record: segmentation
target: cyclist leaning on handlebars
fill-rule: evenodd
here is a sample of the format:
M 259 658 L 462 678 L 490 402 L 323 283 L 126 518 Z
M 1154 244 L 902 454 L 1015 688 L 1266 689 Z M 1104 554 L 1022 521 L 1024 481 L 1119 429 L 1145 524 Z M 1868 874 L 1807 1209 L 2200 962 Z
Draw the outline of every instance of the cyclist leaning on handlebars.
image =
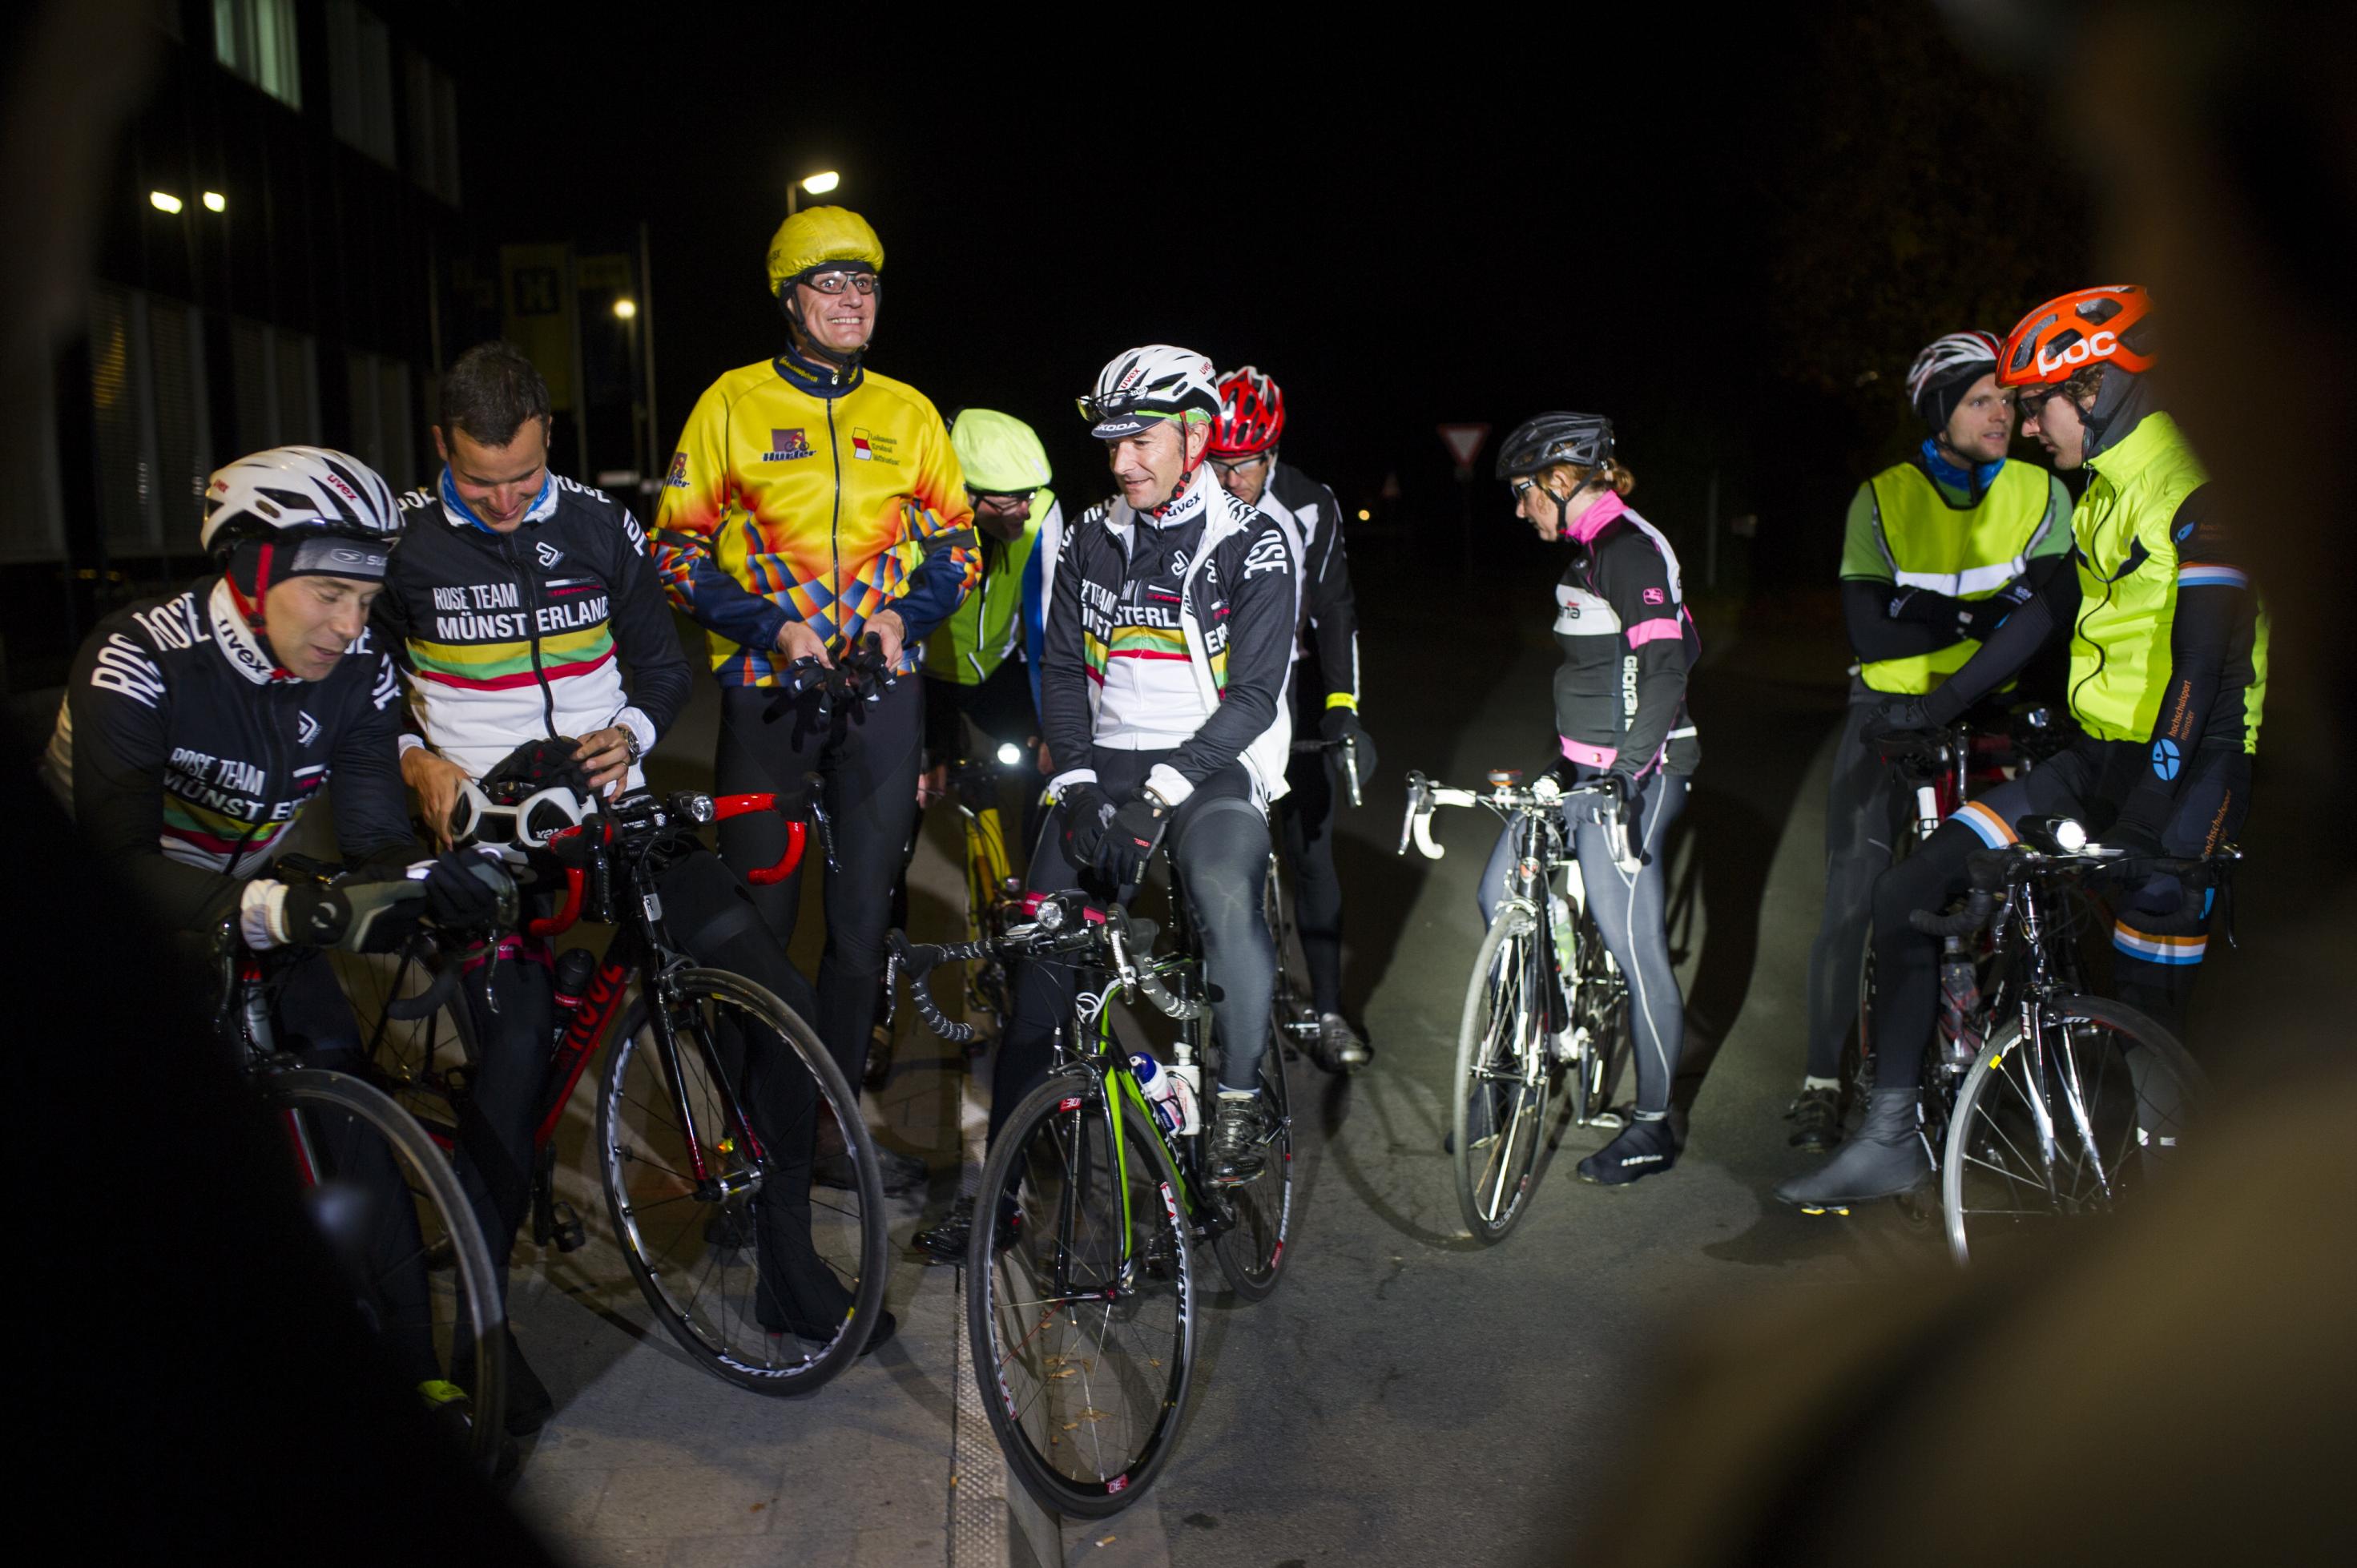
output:
M 380 591 L 398 512 L 390 487 L 358 459 L 328 449 L 288 446 L 254 454 L 219 468 L 208 481 L 201 543 L 221 570 L 180 594 L 130 605 L 102 620 L 78 654 L 42 768 L 102 870 L 120 879 L 191 947 L 231 921 L 250 950 L 319 949 L 374 938 L 386 923 L 355 918 L 355 895 L 307 877 L 280 881 L 271 870 L 302 815 L 333 779 L 338 844 L 355 883 L 400 883 L 416 854 L 395 751 L 399 689 L 392 661 L 368 636 L 369 606 Z M 360 1028 L 325 955 L 313 950 L 274 968 L 269 983 L 275 1036 L 310 1066 L 347 1070 L 361 1066 Z M 383 1142 L 348 1118 L 321 1118 L 329 1168 L 384 1196 L 365 1244 L 372 1259 L 398 1261 L 417 1249 L 414 1208 Z M 505 875 L 475 857 L 444 854 L 416 885 L 415 903 L 445 925 L 481 926 L 498 911 Z M 431 1343 L 393 1345 L 403 1369 L 435 1403 L 450 1398 Z M 384 905 L 381 886 L 361 908 Z
M 1283 701 L 1297 611 L 1296 551 L 1281 526 L 1214 484 L 1202 461 L 1219 403 L 1208 359 L 1182 349 L 1155 344 L 1114 357 L 1082 404 L 1122 491 L 1079 520 L 1052 567 L 1042 670 L 1042 700 L 1056 800 L 1031 855 L 1029 887 L 1054 892 L 1090 879 L 1114 890 L 1137 882 L 1165 832 L 1201 932 L 1223 1056 L 1208 1165 L 1216 1183 L 1243 1183 L 1260 1173 L 1266 1126 L 1257 1086 L 1275 962 L 1263 912 L 1269 803 L 1285 793 L 1291 726 Z M 1052 1033 L 1069 1015 L 1070 971 L 1036 962 L 1016 978 L 1013 1020 L 1002 1043 L 993 1088 L 993 1129 L 1046 1072 Z
M 2074 572 L 2059 573 L 2009 615 L 1964 666 L 1931 694 L 1884 699 L 1878 721 L 1894 730 L 1941 726 L 2011 677 L 2057 628 L 2070 628 L 2069 702 L 2081 734 L 2055 758 L 1962 809 L 1875 886 L 1873 908 L 1878 1048 L 1867 1120 L 1854 1141 L 1822 1169 L 1778 1187 L 1781 1200 L 1813 1208 L 1904 1193 L 1930 1174 L 1915 1116 L 1922 1043 L 1934 1026 L 1939 943 L 1909 925 L 1912 911 L 1940 908 L 1965 889 L 1967 855 L 2016 842 L 2013 823 L 2026 812 L 2071 814 L 2110 847 L 2133 854 L 2199 857 L 2237 839 L 2245 815 L 2267 666 L 2266 618 L 2216 509 L 2201 464 L 2152 391 L 2152 314 L 2143 289 L 2130 285 L 2083 288 L 2028 314 L 2001 346 L 1997 382 L 2018 391 L 2024 429 L 2046 446 L 2057 468 L 2093 470 L 2072 515 Z M 2190 897 L 2175 877 L 2155 877 L 2126 895 L 2114 930 L 2115 995 L 2176 1034 L 2204 950 L 2214 890 Z
M 1700 645 L 1683 602 L 1678 561 L 1665 538 L 1624 502 L 1635 478 L 1617 458 L 1611 422 L 1591 413 L 1550 413 L 1525 421 L 1501 446 L 1495 474 L 1513 487 L 1518 512 L 1545 542 L 1568 542 L 1573 557 L 1555 590 L 1555 637 L 1565 660 L 1553 681 L 1556 755 L 1546 770 L 1562 784 L 1608 779 L 1644 862 L 1633 875 L 1617 865 L 1597 807 L 1587 798 L 1566 803 L 1566 825 L 1577 854 L 1590 909 L 1615 961 L 1628 977 L 1639 1086 L 1634 1117 L 1611 1144 L 1579 1162 L 1578 1174 L 1588 1182 L 1618 1187 L 1671 1168 L 1678 1150 L 1667 1120 L 1671 1086 L 1683 1044 L 1683 1003 L 1667 949 L 1664 850 L 1669 827 L 1682 810 L 1700 747 L 1685 703 L 1687 677 Z M 1509 830 L 1494 848 L 1477 893 L 1487 922 L 1503 892 L 1512 844 Z
M 913 820 L 921 746 L 922 682 L 858 671 L 865 700 L 836 702 L 827 687 L 797 690 L 791 666 L 807 660 L 832 671 L 879 660 L 884 671 L 908 675 L 918 645 L 958 607 L 981 563 L 961 467 L 938 412 L 916 389 L 867 370 L 865 360 L 882 301 L 883 246 L 865 219 L 844 209 L 815 206 L 790 216 L 768 250 L 767 280 L 791 336 L 785 353 L 726 373 L 707 388 L 688 418 L 662 496 L 656 555 L 668 593 L 707 630 L 723 703 L 716 779 L 721 792 L 791 790 L 810 770 L 821 775 L 836 851 L 824 884 L 825 945 L 815 984 L 817 1032 L 854 1085 L 861 1081 L 886 951 L 889 892 Z M 777 861 L 787 827 L 774 813 L 751 813 L 721 823 L 720 854 L 740 874 Z M 754 897 L 781 946 L 793 937 L 801 886 L 800 872 Z M 879 1149 L 891 1193 L 922 1185 L 922 1163 Z
M 2059 478 L 2032 465 L 2007 460 L 2017 418 L 2013 393 L 1996 384 L 1998 339 L 1991 333 L 1966 330 L 1940 337 L 1920 352 L 1907 373 L 1907 396 L 1929 432 L 1918 454 L 1861 484 L 1849 508 L 1840 568 L 1843 613 L 1857 665 L 1834 761 L 1825 814 L 1825 896 L 1821 925 L 1810 955 L 1807 1060 L 1802 1090 L 1789 1109 L 1792 1145 L 1823 1153 L 1840 1141 L 1839 1070 L 1844 1038 L 1857 1013 L 1859 961 L 1869 932 L 1873 881 L 1891 862 L 1900 813 L 1889 771 L 1868 736 L 1882 697 L 1927 694 L 1966 663 L 1981 641 L 2051 573 L 2068 570 L 2071 498 Z
M 1361 786 L 1370 781 L 1377 760 L 1374 746 L 1361 721 L 1356 609 L 1342 539 L 1343 511 L 1332 490 L 1277 458 L 1286 414 L 1283 393 L 1272 378 L 1248 364 L 1220 378 L 1221 412 L 1207 449 L 1210 466 L 1229 493 L 1290 528 L 1302 554 L 1300 608 L 1291 693 L 1294 732 L 1334 742 L 1350 738 Z M 1328 1072 L 1353 1071 L 1370 1059 L 1367 1043 L 1341 1015 L 1342 896 L 1333 862 L 1333 831 L 1341 792 L 1336 786 L 1337 755 L 1331 751 L 1292 758 L 1279 819 L 1293 867 L 1296 916 L 1318 1021 L 1315 1056 Z

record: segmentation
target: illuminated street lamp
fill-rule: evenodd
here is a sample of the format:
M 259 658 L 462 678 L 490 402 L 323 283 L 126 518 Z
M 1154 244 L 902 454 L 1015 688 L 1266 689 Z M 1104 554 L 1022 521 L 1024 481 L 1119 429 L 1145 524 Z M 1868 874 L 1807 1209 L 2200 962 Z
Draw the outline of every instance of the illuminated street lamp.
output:
M 226 198 L 222 193 L 208 190 L 202 193 L 201 201 L 207 209 L 217 214 L 225 213 L 227 203 Z
M 614 316 L 622 320 L 629 321 L 634 318 L 639 311 L 636 302 L 630 298 L 626 296 L 618 298 L 613 302 L 612 310 Z
M 801 195 L 805 192 L 813 196 L 824 196 L 835 190 L 840 183 L 841 177 L 838 171 L 829 170 L 813 174 L 796 182 L 789 188 L 789 217 L 798 210 Z
M 178 214 L 184 209 L 182 199 L 174 195 L 159 190 L 150 190 L 149 200 L 154 208 L 167 214 Z

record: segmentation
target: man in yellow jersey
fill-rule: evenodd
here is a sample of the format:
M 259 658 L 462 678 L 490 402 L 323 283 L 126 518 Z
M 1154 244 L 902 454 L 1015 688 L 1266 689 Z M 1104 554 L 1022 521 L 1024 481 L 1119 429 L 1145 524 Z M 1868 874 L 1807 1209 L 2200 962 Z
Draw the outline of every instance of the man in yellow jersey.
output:
M 1920 1075 L 1937 1006 L 1939 941 L 1912 929 L 1910 913 L 1941 908 L 1965 889 L 1968 855 L 2017 842 L 2015 823 L 2027 812 L 2068 814 L 2125 855 L 2201 856 L 2237 839 L 2246 815 L 2267 670 L 2267 624 L 2198 458 L 2155 396 L 2153 319 L 2144 290 L 2126 285 L 2078 290 L 2032 310 L 2001 345 L 1997 383 L 2018 389 L 2024 428 L 2045 445 L 2058 468 L 2093 470 L 2072 513 L 2075 571 L 2058 574 L 2008 617 L 1965 665 L 1929 695 L 1882 698 L 1876 721 L 1900 729 L 1940 725 L 2010 677 L 2058 628 L 2070 628 L 2069 709 L 2080 733 L 2063 752 L 1955 811 L 1916 852 L 1876 882 L 1873 918 L 1879 1046 L 1867 1114 L 1856 1138 L 1822 1169 L 1778 1187 L 1779 1199 L 1814 1209 L 1903 1193 L 1932 1174 L 1915 1118 Z M 2180 1035 L 2184 1004 L 2205 952 L 2212 894 L 2158 875 L 2126 892 L 2115 914 L 2113 993 Z
M 909 673 L 918 645 L 954 611 L 979 574 L 981 557 L 960 465 L 934 405 L 911 387 L 868 371 L 864 361 L 880 306 L 883 246 L 857 213 L 820 206 L 789 217 L 770 242 L 766 273 L 791 339 L 782 355 L 723 374 L 696 403 L 667 476 L 658 515 L 658 564 L 670 597 L 705 628 L 724 701 L 716 782 L 722 792 L 794 788 L 808 771 L 822 775 L 836 854 L 824 887 L 826 942 L 816 982 L 818 1032 L 854 1083 L 863 1071 L 893 877 L 912 819 L 922 727 L 922 682 L 906 678 L 822 714 L 818 690 L 792 696 L 786 667 L 802 658 L 828 667 L 871 638 L 892 671 Z M 783 825 L 772 815 L 753 814 L 721 824 L 722 858 L 740 871 L 774 861 L 783 847 Z M 782 944 L 793 935 L 800 876 L 755 893 L 763 918 Z M 887 1190 L 912 1191 L 923 1167 L 887 1151 Z M 822 1157 L 820 1180 L 846 1175 Z
M 1839 1065 L 1844 1037 L 1857 1013 L 1860 960 L 1869 928 L 1873 882 L 1891 862 L 1899 804 L 1884 763 L 1867 737 L 1877 703 L 1886 696 L 1927 694 L 1966 663 L 1986 635 L 2031 594 L 2044 575 L 2067 568 L 2071 545 L 2069 494 L 2051 472 L 2006 457 L 2015 433 L 2014 393 L 1996 385 L 1997 338 L 1986 331 L 1943 335 L 1918 354 L 1907 375 L 1906 394 L 1928 431 L 1919 451 L 1860 486 L 1850 506 L 1840 570 L 1844 618 L 1857 660 L 1847 714 L 1835 755 L 1825 817 L 1825 900 L 1809 971 L 1808 1056 L 1802 1090 L 1787 1111 L 1793 1146 L 1822 1153 L 1840 1141 Z

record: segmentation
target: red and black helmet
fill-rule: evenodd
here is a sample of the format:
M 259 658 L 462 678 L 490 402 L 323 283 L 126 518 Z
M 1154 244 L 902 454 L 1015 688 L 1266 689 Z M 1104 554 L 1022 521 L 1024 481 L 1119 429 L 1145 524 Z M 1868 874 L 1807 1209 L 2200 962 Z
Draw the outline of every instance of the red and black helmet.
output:
M 1284 430 L 1285 410 L 1282 391 L 1273 380 L 1252 365 L 1222 374 L 1216 386 L 1222 407 L 1207 448 L 1208 456 L 1231 458 L 1250 456 L 1275 447 Z

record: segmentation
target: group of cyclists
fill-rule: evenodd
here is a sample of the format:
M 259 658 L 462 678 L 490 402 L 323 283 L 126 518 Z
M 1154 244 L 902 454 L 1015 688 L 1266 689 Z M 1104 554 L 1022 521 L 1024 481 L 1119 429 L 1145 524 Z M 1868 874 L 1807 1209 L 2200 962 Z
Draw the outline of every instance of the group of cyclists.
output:
M 1124 896 L 1167 849 L 1200 930 L 1223 1057 L 1208 1108 L 1210 1179 L 1232 1187 L 1260 1176 L 1270 1129 L 1258 1073 L 1277 961 L 1263 907 L 1273 828 L 1291 857 L 1319 1065 L 1341 1074 L 1371 1059 L 1341 999 L 1342 899 L 1333 864 L 1340 742 L 1372 774 L 1341 504 L 1280 456 L 1286 400 L 1268 374 L 1158 343 L 1116 354 L 1078 403 L 1117 493 L 1068 518 L 1038 434 L 1012 414 L 971 407 L 946 423 L 925 396 L 866 363 L 882 301 L 883 244 L 856 213 L 815 206 L 783 222 L 766 260 L 788 347 L 714 381 L 689 415 L 648 532 L 621 502 L 550 469 L 548 389 L 521 350 L 495 341 L 465 353 L 442 381 L 435 482 L 404 497 L 354 457 L 302 446 L 253 454 L 211 476 L 200 537 L 216 572 L 187 592 L 124 607 L 94 630 L 75 663 L 45 767 L 94 853 L 177 931 L 316 954 L 275 972 L 279 1035 L 323 1064 L 361 1052 L 362 1032 L 319 950 L 357 940 L 347 886 L 401 880 L 426 921 L 484 933 L 465 959 L 479 1058 L 468 1092 L 483 1130 L 458 1155 L 479 1225 L 504 1265 L 522 1219 L 554 991 L 545 945 L 496 927 L 502 872 L 455 831 L 470 790 L 561 787 L 608 798 L 644 788 L 644 758 L 682 714 L 693 682 L 671 611 L 696 621 L 721 694 L 716 791 L 810 791 L 830 827 L 823 955 L 807 981 L 786 958 L 802 904 L 800 879 L 748 880 L 780 859 L 790 825 L 767 811 L 724 820 L 716 854 L 686 854 L 665 872 L 660 897 L 684 950 L 764 985 L 808 1020 L 851 1084 L 866 1068 L 899 881 L 920 817 L 973 731 L 1022 757 L 1030 889 Z M 1952 333 L 1923 351 L 1908 389 L 1929 430 L 1919 455 L 1860 488 L 1841 570 L 1858 667 L 1828 809 L 1827 904 L 1812 968 L 1811 1047 L 1792 1143 L 1834 1157 L 1778 1193 L 1806 1205 L 1898 1192 L 1923 1177 L 1910 1051 L 1883 1049 L 1865 1123 L 1841 1143 L 1835 1075 L 1846 982 L 1870 929 L 1889 1038 L 1930 1032 L 1937 956 L 1905 919 L 1961 892 L 1966 853 L 2007 839 L 2023 811 L 2071 810 L 2118 844 L 2198 854 L 2240 830 L 2266 674 L 2266 627 L 2183 436 L 2151 392 L 2150 307 L 2135 287 L 2086 289 L 2039 307 L 2008 335 Z M 1620 1187 L 1670 1169 L 1683 1008 L 1664 928 L 1666 844 L 1701 754 L 1686 687 L 1700 651 L 1674 550 L 1627 501 L 1635 482 L 1604 416 L 1551 412 L 1516 429 L 1496 462 L 1518 517 L 1561 546 L 1550 757 L 1597 926 L 1630 985 L 1636 1097 L 1614 1140 L 1578 1165 L 1587 1181 Z M 1951 724 L 2067 628 L 2075 739 L 2056 759 L 1970 803 L 1896 868 L 1876 734 Z M 791 1176 L 762 1214 L 762 1324 L 812 1336 L 845 1312 L 843 1287 L 789 1232 L 811 1184 L 854 1186 L 845 1135 L 772 1074 L 761 1136 Z M 2119 915 L 2119 988 L 2173 1023 L 2204 946 L 2210 903 L 2156 878 Z M 991 1079 L 992 1128 L 1047 1073 L 1074 977 L 1044 961 L 1020 967 Z M 344 885 L 274 874 L 294 823 L 330 784 Z M 536 1429 L 552 1402 L 511 1341 L 509 1429 Z M 2062 471 L 2092 471 L 2075 505 L 2056 476 L 2007 457 L 2018 419 Z M 925 1251 L 963 1258 L 975 1217 L 963 1208 L 918 1239 Z M 887 1191 L 918 1189 L 923 1165 L 883 1151 Z M 1507 873 L 1504 837 L 1480 880 L 1485 919 Z

